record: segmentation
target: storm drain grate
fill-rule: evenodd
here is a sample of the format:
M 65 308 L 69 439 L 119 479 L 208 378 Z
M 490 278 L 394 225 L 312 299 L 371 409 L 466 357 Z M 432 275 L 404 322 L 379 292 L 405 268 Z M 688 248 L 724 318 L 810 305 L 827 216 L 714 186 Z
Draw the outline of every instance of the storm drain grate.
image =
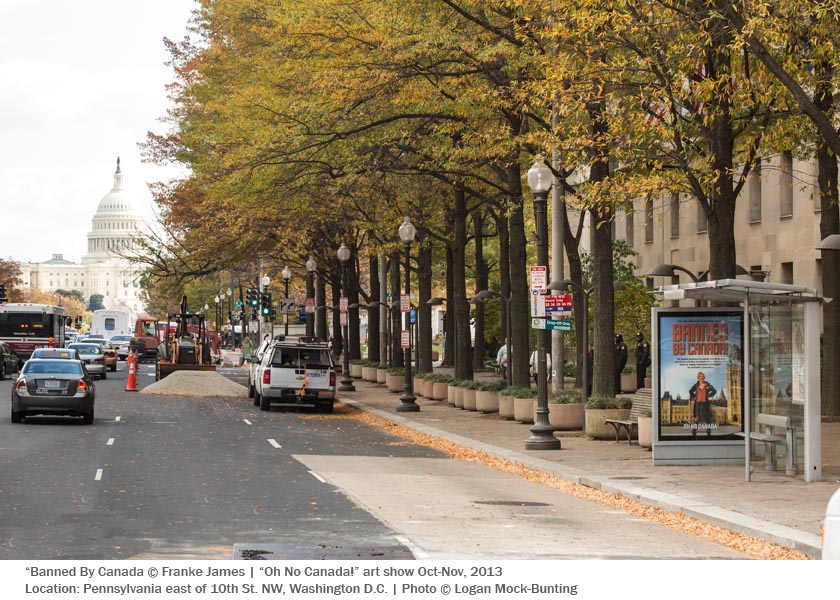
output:
M 525 507 L 550 506 L 550 504 L 538 502 L 522 501 L 486 500 L 488 501 L 472 501 L 476 504 L 498 506 L 520 506 Z
M 615 480 L 642 480 L 647 478 L 643 476 L 614 476 L 616 477 L 611 477 L 608 479 Z

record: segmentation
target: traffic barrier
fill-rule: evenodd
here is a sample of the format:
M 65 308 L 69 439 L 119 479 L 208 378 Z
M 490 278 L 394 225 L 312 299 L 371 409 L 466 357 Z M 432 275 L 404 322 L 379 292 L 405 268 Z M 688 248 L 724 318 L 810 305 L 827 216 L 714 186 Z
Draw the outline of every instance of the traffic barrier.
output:
M 130 352 L 127 359 L 128 365 L 128 377 L 127 382 L 126 391 L 137 391 L 136 378 L 136 360 L 134 352 Z

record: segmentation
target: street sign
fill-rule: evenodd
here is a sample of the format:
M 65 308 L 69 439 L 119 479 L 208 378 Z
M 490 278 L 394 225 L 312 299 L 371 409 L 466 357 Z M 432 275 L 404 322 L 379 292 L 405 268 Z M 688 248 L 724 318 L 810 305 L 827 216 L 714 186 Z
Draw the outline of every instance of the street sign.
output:
M 310 314 L 315 313 L 316 304 L 315 306 L 316 298 L 306 298 L 305 305 L 305 313 Z
M 545 302 L 544 300 L 545 296 L 537 290 L 531 290 L 531 317 L 545 317 Z
M 400 299 L 400 308 L 401 312 L 406 313 L 410 311 L 410 296 L 407 294 L 401 294 Z
M 530 282 L 530 288 L 533 292 L 535 290 L 543 294 L 546 293 L 548 284 L 547 279 L 548 276 L 547 271 L 547 267 L 543 266 L 529 266 Z
M 346 297 L 340 297 L 340 312 L 342 313 L 346 313 L 348 309 L 348 298 Z
M 293 314 L 297 311 L 297 307 L 294 299 L 281 298 L 277 300 L 277 310 L 278 314 Z
M 409 314 L 409 320 L 411 324 L 416 324 L 417 320 L 417 315 L 416 310 L 415 308 L 411 308 Z
M 571 321 L 563 319 L 552 319 L 532 318 L 531 323 L 531 327 L 534 329 L 550 330 L 571 331 Z
M 410 334 L 409 330 L 401 330 L 401 348 L 406 349 L 410 348 Z
M 344 327 L 348 325 L 348 313 L 346 312 L 340 312 L 340 323 L 339 323 L 341 327 Z

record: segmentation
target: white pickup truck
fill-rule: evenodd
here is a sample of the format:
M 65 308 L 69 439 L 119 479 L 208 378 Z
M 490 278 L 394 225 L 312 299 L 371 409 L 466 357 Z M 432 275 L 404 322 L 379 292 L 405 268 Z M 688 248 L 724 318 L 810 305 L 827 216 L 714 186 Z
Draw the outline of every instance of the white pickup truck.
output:
M 255 356 L 251 360 L 260 364 L 256 372 L 260 373 L 254 384 L 254 400 L 264 412 L 270 410 L 272 405 L 285 406 L 311 406 L 320 412 L 333 412 L 336 384 L 336 374 L 328 344 L 305 337 L 281 339 L 272 343 L 260 358 Z

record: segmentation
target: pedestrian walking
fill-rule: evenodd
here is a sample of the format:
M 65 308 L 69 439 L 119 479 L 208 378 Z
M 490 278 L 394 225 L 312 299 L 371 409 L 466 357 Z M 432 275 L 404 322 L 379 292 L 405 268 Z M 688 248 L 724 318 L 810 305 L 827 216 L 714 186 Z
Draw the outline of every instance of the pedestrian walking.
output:
M 539 384 L 538 375 L 539 371 L 538 356 L 538 351 L 534 350 L 529 358 L 530 372 L 534 380 L 535 384 Z M 551 376 L 551 355 L 546 352 L 546 368 L 547 372 L 546 376 L 546 380 L 549 381 Z
M 628 348 L 623 339 L 623 335 L 617 334 L 615 338 L 615 366 L 614 389 L 614 394 L 617 395 L 621 392 L 621 374 L 627 362 L 628 356 Z
M 496 363 L 500 370 L 501 376 L 505 380 L 507 379 L 508 363 L 507 344 L 507 340 L 506 340 L 499 349 L 497 353 L 496 359 Z
M 643 332 L 639 331 L 636 336 L 637 344 L 635 351 L 636 363 L 637 389 L 641 389 L 645 387 L 645 381 L 647 370 L 651 363 L 651 352 L 650 345 L 645 338 Z

